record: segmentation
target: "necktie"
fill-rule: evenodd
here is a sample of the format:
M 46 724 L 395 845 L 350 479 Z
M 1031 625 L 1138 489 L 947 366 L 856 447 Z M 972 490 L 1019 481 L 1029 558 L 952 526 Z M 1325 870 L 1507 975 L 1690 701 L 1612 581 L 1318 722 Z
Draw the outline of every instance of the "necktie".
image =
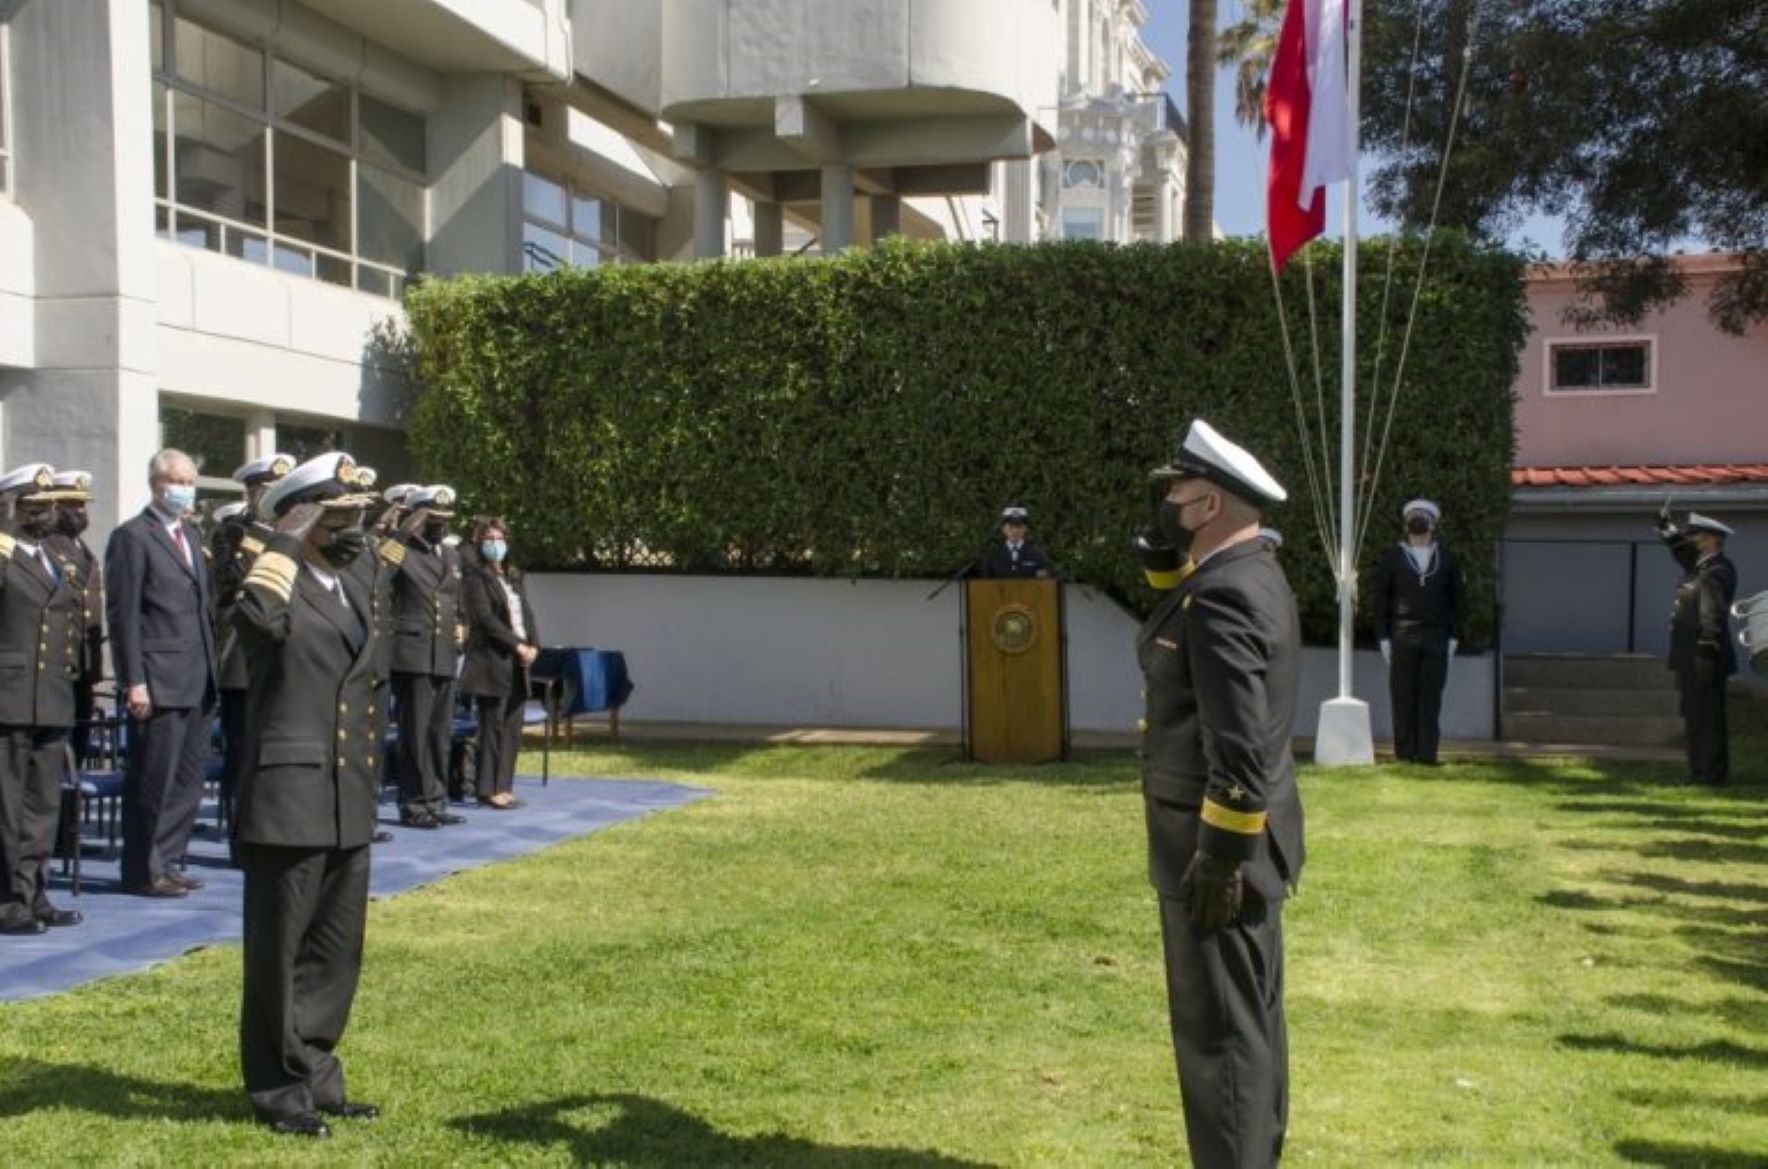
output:
M 1020 547 L 1017 543 L 1010 546 L 1011 557 L 1014 563 L 1017 563 L 1019 559 Z
M 58 585 L 61 583 L 61 575 L 55 565 L 53 560 L 43 548 L 39 547 L 38 554 L 43 565 L 51 580 Z
M 174 526 L 173 531 L 174 540 L 179 552 L 187 567 L 190 567 L 190 556 L 181 521 Z

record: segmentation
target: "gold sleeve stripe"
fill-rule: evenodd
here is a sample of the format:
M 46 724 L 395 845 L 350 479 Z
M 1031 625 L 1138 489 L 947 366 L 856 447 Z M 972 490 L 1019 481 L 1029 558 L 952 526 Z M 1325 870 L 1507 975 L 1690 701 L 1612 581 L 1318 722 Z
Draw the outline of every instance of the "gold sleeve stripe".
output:
M 1204 823 L 1221 830 L 1243 835 L 1263 834 L 1268 818 L 1266 811 L 1240 812 L 1222 806 L 1206 798 L 1202 804 L 1201 817 Z
M 292 594 L 296 568 L 295 562 L 285 555 L 275 552 L 266 552 L 257 559 L 245 580 L 244 585 L 260 587 L 286 601 Z
M 241 547 L 246 551 L 256 555 L 262 553 L 265 547 L 264 543 L 260 540 L 251 536 L 245 536 L 241 542 Z
M 16 546 L 16 541 L 13 537 L 0 533 L 0 557 L 11 558 Z

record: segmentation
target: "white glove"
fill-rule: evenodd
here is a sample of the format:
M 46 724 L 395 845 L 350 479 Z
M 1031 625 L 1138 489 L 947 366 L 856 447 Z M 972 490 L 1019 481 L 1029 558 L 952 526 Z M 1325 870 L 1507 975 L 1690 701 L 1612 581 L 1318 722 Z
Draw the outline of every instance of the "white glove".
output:
M 1380 651 L 1385 663 L 1391 665 L 1392 655 L 1392 643 L 1390 639 L 1381 639 L 1379 643 Z
M 1447 653 L 1449 658 L 1452 659 L 1456 656 L 1458 648 L 1458 639 L 1454 638 L 1449 638 L 1447 644 Z

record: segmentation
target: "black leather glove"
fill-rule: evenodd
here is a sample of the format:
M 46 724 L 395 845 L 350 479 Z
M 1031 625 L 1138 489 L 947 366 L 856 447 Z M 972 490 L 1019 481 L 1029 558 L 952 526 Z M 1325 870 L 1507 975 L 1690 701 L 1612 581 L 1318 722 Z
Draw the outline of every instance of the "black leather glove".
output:
M 1243 881 L 1240 864 L 1235 861 L 1217 858 L 1199 849 L 1193 856 L 1180 882 L 1179 897 L 1193 923 L 1206 930 L 1215 930 L 1234 923 L 1240 916 L 1243 894 Z
M 1132 546 L 1145 571 L 1155 573 L 1170 573 L 1178 571 L 1182 563 L 1182 559 L 1177 549 L 1152 531 L 1146 530 L 1137 535 Z
M 1670 500 L 1667 496 L 1657 515 L 1656 528 L 1660 536 L 1667 539 L 1672 538 L 1677 533 L 1677 529 L 1671 517 Z

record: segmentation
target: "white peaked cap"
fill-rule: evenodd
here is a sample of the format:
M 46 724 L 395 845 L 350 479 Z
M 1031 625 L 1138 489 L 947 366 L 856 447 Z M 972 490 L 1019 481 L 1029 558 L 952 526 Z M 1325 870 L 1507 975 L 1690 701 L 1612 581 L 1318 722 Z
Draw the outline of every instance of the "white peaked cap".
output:
M 1691 511 L 1684 528 L 1689 532 L 1703 531 L 1728 537 L 1735 534 L 1732 528 L 1717 520 Z
M 1287 499 L 1287 492 L 1251 453 L 1223 436 L 1204 420 L 1196 419 L 1189 427 L 1172 462 L 1154 472 L 1156 478 L 1192 477 L 1206 479 L 1257 505 L 1282 502 Z
M 1437 504 L 1427 499 L 1417 498 L 1406 503 L 1402 509 L 1402 519 L 1406 518 L 1415 513 L 1422 513 L 1428 516 L 1433 523 L 1440 521 L 1441 511 Z

